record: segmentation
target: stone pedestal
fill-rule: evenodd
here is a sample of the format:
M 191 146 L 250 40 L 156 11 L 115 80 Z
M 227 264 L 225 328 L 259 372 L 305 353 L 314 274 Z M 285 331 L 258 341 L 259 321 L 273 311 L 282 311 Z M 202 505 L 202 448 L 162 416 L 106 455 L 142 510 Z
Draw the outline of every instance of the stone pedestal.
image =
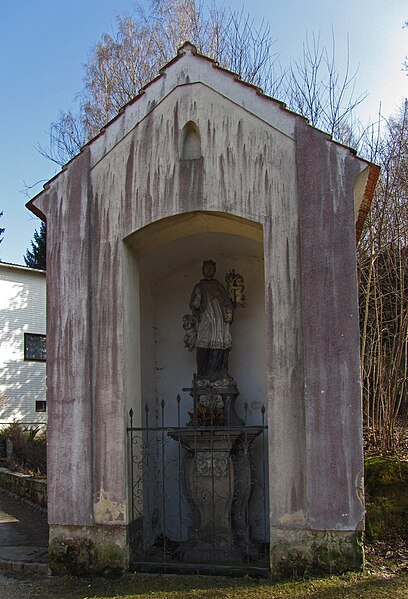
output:
M 192 561 L 214 561 L 214 558 L 223 562 L 236 560 L 238 557 L 233 550 L 233 538 L 231 522 L 231 509 L 234 492 L 234 469 L 230 453 L 231 449 L 239 435 L 239 432 L 226 433 L 221 431 L 204 432 L 192 431 L 182 434 L 181 443 L 190 451 L 186 466 L 186 485 L 191 503 L 196 512 L 195 522 L 192 528 L 186 550 L 188 549 L 187 560 Z
M 249 459 L 247 451 L 251 442 L 261 432 L 260 428 L 252 427 L 243 433 L 242 426 L 228 429 L 223 427 L 218 430 L 214 427 L 201 428 L 174 431 L 170 436 L 180 442 L 188 451 L 185 472 L 185 483 L 188 499 L 194 511 L 193 524 L 190 528 L 188 541 L 179 548 L 179 556 L 185 561 L 196 563 L 214 563 L 231 564 L 241 560 L 248 554 L 249 534 L 246 517 L 246 510 L 249 498 L 251 480 Z

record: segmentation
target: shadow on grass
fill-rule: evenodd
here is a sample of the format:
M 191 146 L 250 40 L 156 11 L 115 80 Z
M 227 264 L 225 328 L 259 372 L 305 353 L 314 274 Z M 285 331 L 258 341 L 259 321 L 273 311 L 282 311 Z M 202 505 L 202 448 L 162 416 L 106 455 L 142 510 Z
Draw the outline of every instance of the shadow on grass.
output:
M 66 577 L 44 578 L 22 583 L 21 591 L 30 598 L 67 599 L 194 599 L 276 599 L 288 597 L 294 599 L 306 597 L 314 599 L 332 598 L 345 598 L 390 599 L 407 598 L 408 574 L 402 573 L 390 578 L 382 578 L 378 575 L 357 574 L 305 581 L 270 584 L 264 581 L 255 581 L 244 579 L 206 577 L 153 575 L 148 576 L 128 574 L 118 579 L 81 579 Z

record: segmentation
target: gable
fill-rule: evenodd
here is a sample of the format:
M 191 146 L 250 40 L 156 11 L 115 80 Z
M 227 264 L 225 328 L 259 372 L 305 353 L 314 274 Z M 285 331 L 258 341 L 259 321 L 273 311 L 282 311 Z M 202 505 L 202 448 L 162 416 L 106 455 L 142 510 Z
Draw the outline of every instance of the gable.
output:
M 99 134 L 84 147 L 89 153 L 87 160 L 89 167 L 97 172 L 108 156 L 118 169 L 116 153 L 120 152 L 122 161 L 128 143 L 141 143 L 150 158 L 146 157 L 141 172 L 143 177 L 146 164 L 165 166 L 168 156 L 180 154 L 181 133 L 188 119 L 198 125 L 204 144 L 212 144 L 209 166 L 214 167 L 214 161 L 219 160 L 218 168 L 222 187 L 212 192 L 221 194 L 226 187 L 221 173 L 225 171 L 221 162 L 231 160 L 231 150 L 240 151 L 239 144 L 245 149 L 246 155 L 238 166 L 238 176 L 242 176 L 242 166 L 248 168 L 250 172 L 245 174 L 245 181 L 259 179 L 259 165 L 253 164 L 265 159 L 262 147 L 266 150 L 270 140 L 280 138 L 279 148 L 288 145 L 286 140 L 296 140 L 296 126 L 307 121 L 303 117 L 286 110 L 284 104 L 266 96 L 256 87 L 241 81 L 235 74 L 220 67 L 213 61 L 204 56 L 198 54 L 194 46 L 187 42 L 179 50 L 178 55 L 161 70 L 159 75 L 142 89 Z M 361 230 L 363 221 L 371 203 L 379 168 L 352 155 L 358 172 L 365 173 L 355 188 L 354 198 L 357 235 Z M 39 200 L 40 194 L 26 205 L 41 218 L 46 219 L 46 197 Z M 258 146 L 255 150 L 251 141 L 259 125 L 266 131 L 269 141 Z M 280 170 L 294 166 L 294 160 L 286 155 L 271 160 L 269 168 L 279 165 Z M 321 140 L 334 145 L 339 155 L 350 155 L 349 149 L 331 141 L 330 137 L 318 131 Z M 64 179 L 66 171 L 78 160 L 78 155 L 55 177 L 45 187 L 53 186 L 55 178 Z M 238 121 L 255 124 L 248 127 L 249 136 L 237 126 Z M 162 149 L 160 161 L 151 161 L 152 146 L 156 155 Z M 150 189 L 155 176 L 151 171 L 148 187 Z M 158 195 L 154 186 L 149 193 L 152 198 Z M 244 191 L 249 199 L 252 192 L 247 185 Z M 263 172 L 262 176 L 268 181 L 269 174 Z M 235 178 L 234 173 L 229 170 L 228 176 Z
M 105 204 L 112 218 L 117 212 L 123 223 L 123 237 L 155 220 L 178 213 L 197 209 L 201 205 L 213 206 L 214 210 L 233 211 L 247 218 L 258 220 L 273 209 L 272 205 L 290 206 L 295 200 L 295 143 L 292 139 L 212 89 L 200 83 L 176 88 L 169 94 L 122 140 L 92 168 L 92 192 L 102 208 Z M 190 122 L 195 123 L 201 139 L 201 158 L 195 161 L 183 159 L 183 129 Z

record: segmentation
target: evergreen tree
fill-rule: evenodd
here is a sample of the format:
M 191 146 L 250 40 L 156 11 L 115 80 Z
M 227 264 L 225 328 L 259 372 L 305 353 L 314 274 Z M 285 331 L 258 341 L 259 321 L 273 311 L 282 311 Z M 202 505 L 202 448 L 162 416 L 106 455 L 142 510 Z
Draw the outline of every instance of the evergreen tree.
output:
M 2 236 L 5 230 L 5 229 L 0 227 L 0 244 L 3 240 L 3 237 Z M 3 216 L 3 211 L 0 212 L 0 217 Z
M 41 222 L 39 230 L 35 230 L 34 234 L 34 238 L 31 242 L 32 252 L 28 248 L 24 259 L 26 266 L 33 268 L 45 270 L 46 268 L 46 226 L 44 222 Z

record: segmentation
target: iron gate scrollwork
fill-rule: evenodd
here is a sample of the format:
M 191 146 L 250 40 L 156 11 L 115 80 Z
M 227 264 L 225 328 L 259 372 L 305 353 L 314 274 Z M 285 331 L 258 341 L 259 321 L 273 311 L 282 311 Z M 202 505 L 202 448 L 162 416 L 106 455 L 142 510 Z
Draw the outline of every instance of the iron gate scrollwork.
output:
M 181 417 L 180 396 L 169 406 L 163 400 L 158 409 L 153 412 L 146 403 L 141 426 L 135 426 L 134 411 L 130 411 L 128 432 L 132 497 L 130 535 L 131 562 L 133 567 L 140 571 L 194 572 L 209 573 L 243 572 L 264 574 L 268 572 L 268 532 L 267 430 L 264 406 L 258 411 L 256 425 L 253 411 L 248 425 L 248 405 L 244 406 L 244 419 L 228 418 L 217 421 L 217 413 L 212 411 L 204 417 L 197 411 L 198 399 L 194 396 L 194 411 L 189 413 L 190 421 L 182 426 Z

